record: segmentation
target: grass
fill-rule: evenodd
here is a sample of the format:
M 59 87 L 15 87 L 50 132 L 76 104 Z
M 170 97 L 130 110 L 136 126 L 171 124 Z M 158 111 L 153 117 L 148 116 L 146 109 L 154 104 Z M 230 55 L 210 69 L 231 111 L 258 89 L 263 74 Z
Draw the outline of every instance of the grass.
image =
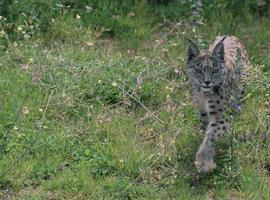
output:
M 268 41 L 270 20 L 262 18 L 246 22 L 231 29 L 230 23 L 220 17 L 217 21 L 210 21 L 194 30 L 184 23 L 168 22 L 152 29 L 139 26 L 139 32 L 146 33 L 144 37 L 130 38 L 130 46 L 127 41 L 100 37 L 100 30 L 78 26 L 78 19 L 71 18 L 63 22 L 57 19 L 51 28 L 55 31 L 55 40 L 50 40 L 48 36 L 35 36 L 10 43 L 0 56 L 0 91 L 0 129 L 2 134 L 0 168 L 0 197 L 15 199 L 270 199 L 270 182 L 269 127 L 270 95 Z M 186 84 L 185 69 L 186 44 L 184 37 L 194 36 L 203 43 L 211 41 L 215 35 L 228 33 L 237 35 L 245 44 L 253 64 L 243 110 L 235 116 L 230 133 L 217 144 L 217 169 L 210 175 L 201 177 L 200 182 L 196 182 L 195 167 L 193 163 L 198 146 L 202 140 L 202 135 L 199 129 L 197 116 Z M 128 19 L 120 18 L 122 24 L 129 23 Z

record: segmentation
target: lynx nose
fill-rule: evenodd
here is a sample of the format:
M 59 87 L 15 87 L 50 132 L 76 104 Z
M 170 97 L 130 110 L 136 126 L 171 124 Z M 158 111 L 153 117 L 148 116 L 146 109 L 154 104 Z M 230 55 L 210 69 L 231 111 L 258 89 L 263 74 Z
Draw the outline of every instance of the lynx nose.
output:
M 204 80 L 204 84 L 208 86 L 209 85 L 211 81 L 209 80 Z

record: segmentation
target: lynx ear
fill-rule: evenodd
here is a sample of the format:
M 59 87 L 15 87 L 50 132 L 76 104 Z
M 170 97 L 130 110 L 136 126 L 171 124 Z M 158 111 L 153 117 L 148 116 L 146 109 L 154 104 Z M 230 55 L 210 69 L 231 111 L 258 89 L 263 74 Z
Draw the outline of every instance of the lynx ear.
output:
M 226 37 L 225 37 L 219 42 L 218 43 L 213 50 L 212 56 L 216 58 L 220 61 L 224 62 L 224 46 L 223 42 Z
M 200 53 L 200 51 L 198 47 L 195 43 L 190 40 L 189 41 L 190 45 L 188 51 L 188 62 L 199 55 Z

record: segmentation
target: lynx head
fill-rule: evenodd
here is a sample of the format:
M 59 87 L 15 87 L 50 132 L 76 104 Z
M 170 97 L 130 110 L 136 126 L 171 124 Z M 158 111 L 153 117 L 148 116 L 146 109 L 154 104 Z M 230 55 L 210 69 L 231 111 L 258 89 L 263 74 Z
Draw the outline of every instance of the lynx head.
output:
M 187 68 L 187 72 L 188 78 L 191 84 L 194 85 L 203 91 L 210 91 L 214 87 L 220 85 L 224 82 L 226 71 L 224 57 L 224 47 L 223 43 L 224 37 L 214 48 L 211 52 L 207 51 L 200 52 L 198 46 L 194 43 L 190 41 L 190 44 L 188 52 Z

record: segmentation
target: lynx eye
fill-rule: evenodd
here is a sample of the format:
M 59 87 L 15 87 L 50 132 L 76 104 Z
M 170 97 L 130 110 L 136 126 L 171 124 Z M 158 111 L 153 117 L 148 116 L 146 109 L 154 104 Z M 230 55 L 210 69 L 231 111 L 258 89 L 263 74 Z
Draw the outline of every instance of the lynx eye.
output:
M 194 68 L 192 68 L 195 73 L 199 73 L 202 74 L 203 73 L 202 69 L 193 67 Z
M 212 73 L 218 73 L 220 70 L 220 68 L 214 68 L 212 71 Z

